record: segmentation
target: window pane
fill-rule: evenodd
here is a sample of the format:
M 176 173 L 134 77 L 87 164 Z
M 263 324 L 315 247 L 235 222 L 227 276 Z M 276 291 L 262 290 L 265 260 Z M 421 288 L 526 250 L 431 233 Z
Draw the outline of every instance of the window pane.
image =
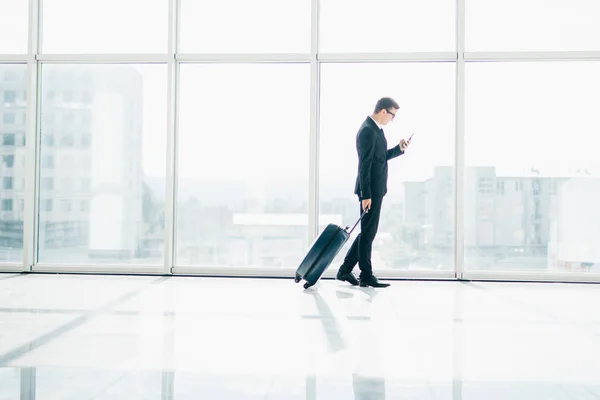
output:
M 2 199 L 2 211 L 9 211 L 7 212 L 13 211 L 13 200 L 11 199 Z
M 307 0 L 225 0 L 213 1 L 181 0 L 181 51 L 188 53 L 308 53 L 310 49 L 311 2 Z
M 384 128 L 389 149 L 414 133 L 411 146 L 404 155 L 389 161 L 388 194 L 384 197 L 379 228 L 373 247 L 372 258 L 374 273 L 386 269 L 453 269 L 453 200 L 455 69 L 453 63 L 407 63 L 403 64 L 326 64 L 322 67 L 320 151 L 320 230 L 328 223 L 351 225 L 359 218 L 359 203 L 354 191 L 358 165 L 356 146 L 356 134 L 360 126 L 372 112 L 378 99 L 384 96 L 392 96 L 401 105 L 397 117 Z M 356 235 L 360 230 L 360 225 L 333 263 L 331 268 L 338 268 Z
M 4 125 L 11 125 L 15 124 L 16 120 L 16 116 L 15 112 L 9 111 L 4 111 L 3 116 L 3 121 Z
M 13 178 L 4 176 L 3 179 L 3 189 L 8 190 L 12 190 L 13 188 Z
M 12 168 L 14 165 L 14 155 L 10 154 L 12 155 L 3 155 L 2 158 L 3 165 L 2 166 L 3 170 L 5 168 Z
M 597 112 L 600 106 L 600 62 L 535 62 L 531 63 L 468 63 L 466 71 L 466 162 L 468 166 L 465 183 L 465 247 L 466 267 L 473 270 L 584 271 L 600 271 L 600 255 L 598 244 L 600 240 L 600 162 L 597 151 L 597 134 L 600 128 Z
M 412 51 L 452 51 L 455 47 L 455 1 L 447 0 L 422 0 L 418 1 L 396 0 L 372 0 L 368 2 L 357 0 L 322 0 L 320 4 L 320 52 L 389 52 Z
M 79 0 L 43 0 L 43 24 L 42 49 L 44 53 L 163 53 L 167 51 L 168 27 L 168 0 L 107 0 L 101 1 Z M 80 98 L 85 93 L 79 93 Z
M 0 385 L 2 398 L 11 399 L 21 398 L 21 374 L 22 368 L 5 367 L 0 368 Z M 12 326 L 16 325 L 13 321 L 15 320 L 12 315 L 7 313 L 5 314 L 0 314 L 0 316 L 6 324 L 5 329 L 14 332 L 17 330 Z M 10 343 L 7 337 L 5 340 Z
M 12 103 L 16 101 L 16 92 L 8 90 L 4 90 L 4 103 Z
M 466 34 L 465 43 L 467 51 L 485 50 L 490 51 L 525 51 L 529 50 L 546 51 L 575 50 L 600 50 L 600 23 L 600 3 L 596 0 L 561 0 L 557 1 L 539 0 L 508 0 L 504 1 L 488 0 L 466 0 Z
M 216 265 L 221 266 L 296 267 L 307 249 L 308 197 L 308 161 L 310 69 L 308 64 L 267 65 L 261 64 L 243 65 L 181 65 L 181 81 L 178 186 L 177 265 Z
M 166 125 L 166 65 L 44 65 L 42 73 L 42 137 L 41 160 L 57 160 L 51 165 L 42 166 L 40 185 L 40 214 L 39 237 L 39 261 L 43 263 L 116 263 L 161 264 L 163 251 Z M 57 132 L 73 141 L 57 141 L 54 146 L 47 146 L 44 136 Z M 77 146 L 83 132 L 90 135 L 90 146 Z M 43 122 L 52 114 L 55 124 L 47 128 Z M 73 100 L 66 102 L 63 95 L 68 91 L 74 94 Z M 81 101 L 84 92 L 91 93 L 89 101 Z M 89 202 L 89 207 L 73 206 L 83 201 Z M 65 114 L 74 116 L 66 122 Z M 57 95 L 50 99 L 49 92 L 53 92 Z
M 25 117 L 26 113 L 26 104 L 25 99 L 18 96 L 0 96 L 0 113 L 3 117 L 0 121 L 0 154 L 1 158 L 0 169 L 0 201 L 2 208 L 0 215 L 0 261 L 21 261 L 23 245 L 23 225 L 24 215 L 20 207 L 16 207 L 17 199 L 24 199 L 24 188 L 14 183 L 25 179 L 25 164 L 14 160 L 25 160 L 26 150 L 21 144 L 21 139 L 26 133 Z M 0 92 L 9 93 L 24 93 L 27 88 L 27 67 L 23 64 L 0 64 Z
M 28 21 L 29 1 L 4 0 L 0 0 L 0 53 L 9 54 L 23 54 L 27 53 L 28 37 Z
M 15 134 L 13 133 L 4 133 L 3 136 L 3 143 L 1 143 L 5 146 L 14 146 L 15 144 Z M 10 127 L 11 130 L 13 130 L 13 127 Z

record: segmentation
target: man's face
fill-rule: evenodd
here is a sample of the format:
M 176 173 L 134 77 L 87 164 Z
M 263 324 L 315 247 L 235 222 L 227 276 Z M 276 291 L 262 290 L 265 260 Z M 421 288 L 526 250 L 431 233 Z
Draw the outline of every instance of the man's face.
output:
M 396 115 L 397 111 L 397 109 L 391 108 L 387 109 L 383 109 L 382 111 L 383 115 L 383 121 L 382 125 L 386 125 L 394 119 Z

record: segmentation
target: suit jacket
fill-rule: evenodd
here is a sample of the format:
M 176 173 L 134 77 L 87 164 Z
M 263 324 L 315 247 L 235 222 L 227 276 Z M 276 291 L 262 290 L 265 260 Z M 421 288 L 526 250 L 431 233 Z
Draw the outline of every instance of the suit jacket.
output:
M 361 126 L 356 137 L 356 146 L 358 154 L 358 174 L 355 186 L 355 193 L 362 199 L 367 199 L 375 197 L 383 197 L 387 192 L 388 166 L 386 161 L 404 154 L 399 145 L 387 150 L 387 142 L 383 130 L 378 128 L 377 124 L 373 121 L 371 117 L 367 117 Z

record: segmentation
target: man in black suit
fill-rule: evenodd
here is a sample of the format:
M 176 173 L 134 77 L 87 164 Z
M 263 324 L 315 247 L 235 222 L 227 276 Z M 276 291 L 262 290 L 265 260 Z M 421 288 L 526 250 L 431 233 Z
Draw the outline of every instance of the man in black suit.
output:
M 387 150 L 387 141 L 381 127 L 392 121 L 396 115 L 399 106 L 392 98 L 384 97 L 377 102 L 373 113 L 363 122 L 356 136 L 356 146 L 358 154 L 358 174 L 355 186 L 355 194 L 359 197 L 360 211 L 368 210 L 361 222 L 361 231 L 352 244 L 337 274 L 337 280 L 346 281 L 354 285 L 378 287 L 386 287 L 390 285 L 379 281 L 373 274 L 371 260 L 372 244 L 377 232 L 383 198 L 387 192 L 387 186 L 388 170 L 387 161 L 403 154 L 410 142 L 402 139 L 399 144 Z M 360 271 L 359 282 L 351 271 L 358 262 Z

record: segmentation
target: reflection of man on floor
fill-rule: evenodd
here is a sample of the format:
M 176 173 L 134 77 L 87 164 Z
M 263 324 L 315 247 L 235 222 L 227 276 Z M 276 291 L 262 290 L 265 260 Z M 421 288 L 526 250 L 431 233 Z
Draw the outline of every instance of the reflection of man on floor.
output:
M 362 322 L 358 332 L 362 346 L 359 350 L 359 358 L 358 363 L 352 375 L 354 396 L 354 400 L 384 400 L 386 393 L 384 373 L 380 365 L 380 355 L 369 344 L 373 334 L 372 327 Z M 325 298 L 316 292 L 304 292 L 314 297 L 318 311 L 318 315 L 326 335 L 329 350 L 331 354 L 348 350 L 348 346 L 342 332 L 342 327 Z M 348 290 L 350 291 L 336 290 L 336 298 L 341 299 L 349 299 L 361 292 L 366 293 L 369 298 L 365 301 L 370 303 L 380 293 L 372 289 L 358 289 Z M 315 374 L 306 374 L 306 400 L 317 400 L 317 378 Z M 368 373 L 375 373 L 375 376 L 369 376 Z
M 370 377 L 354 373 L 353 378 L 354 400 L 383 400 L 386 396 L 385 379 L 381 377 Z

